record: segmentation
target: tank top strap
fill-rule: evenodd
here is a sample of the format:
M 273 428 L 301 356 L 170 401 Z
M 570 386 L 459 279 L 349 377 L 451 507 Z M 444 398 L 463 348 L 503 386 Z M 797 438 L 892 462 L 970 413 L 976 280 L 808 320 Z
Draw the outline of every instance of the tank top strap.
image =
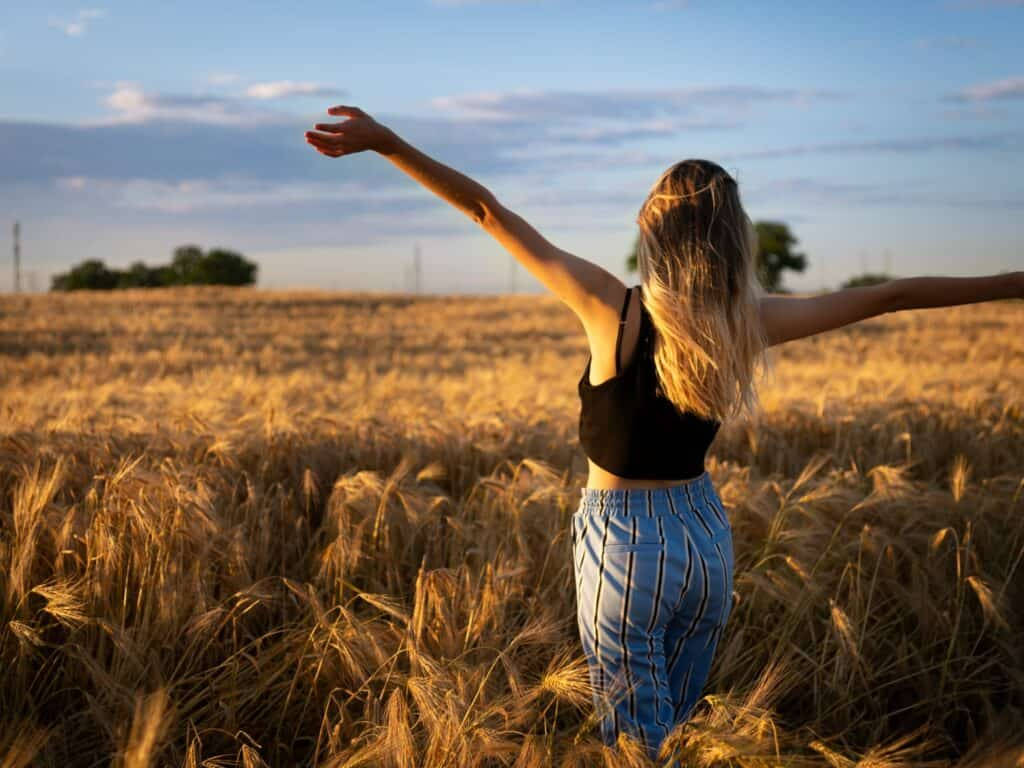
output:
M 641 355 L 648 358 L 653 357 L 653 323 L 643 303 L 642 296 L 642 285 L 637 285 L 636 287 L 640 296 L 640 311 L 641 319 L 637 345 L 637 354 Z
M 616 376 L 619 375 L 620 369 L 620 363 L 619 365 L 621 341 L 623 333 L 623 329 L 625 324 L 630 300 L 633 288 L 629 287 L 626 291 L 620 316 L 620 321 L 618 325 L 617 336 L 615 348 L 615 364 Z

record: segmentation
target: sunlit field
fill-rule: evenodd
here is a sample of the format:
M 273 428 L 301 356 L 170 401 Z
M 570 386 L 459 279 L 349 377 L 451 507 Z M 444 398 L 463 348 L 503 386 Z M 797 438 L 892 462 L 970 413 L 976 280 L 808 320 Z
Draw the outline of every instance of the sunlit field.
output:
M 369 766 L 438 768 L 649 765 L 627 738 L 616 753 L 600 743 L 576 624 L 569 521 L 586 479 L 576 386 L 587 358 L 586 338 L 572 313 L 551 296 L 465 297 L 298 293 L 199 288 L 2 298 L 0 310 L 0 755 L 1 766 Z M 1014 766 L 1024 751 L 1024 301 L 896 313 L 771 349 L 772 374 L 760 384 L 763 411 L 753 420 L 724 425 L 706 463 L 732 520 L 736 562 L 734 605 L 702 701 L 664 746 L 690 766 L 959 766 Z

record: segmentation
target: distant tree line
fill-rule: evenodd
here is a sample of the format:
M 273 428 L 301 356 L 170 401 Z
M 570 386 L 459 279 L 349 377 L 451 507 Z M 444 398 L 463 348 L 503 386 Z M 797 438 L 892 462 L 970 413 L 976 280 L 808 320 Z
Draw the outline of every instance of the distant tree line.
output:
M 75 266 L 67 272 L 52 276 L 51 291 L 96 290 L 183 285 L 247 285 L 255 283 L 258 265 L 247 260 L 236 252 L 224 249 L 212 249 L 205 253 L 196 245 L 185 245 L 175 249 L 171 263 L 151 267 L 140 261 L 132 263 L 127 270 L 110 269 L 100 260 L 86 260 Z
M 890 275 L 879 273 L 865 273 L 858 276 L 852 277 L 845 281 L 841 286 L 842 289 L 875 285 L 891 281 L 896 278 Z

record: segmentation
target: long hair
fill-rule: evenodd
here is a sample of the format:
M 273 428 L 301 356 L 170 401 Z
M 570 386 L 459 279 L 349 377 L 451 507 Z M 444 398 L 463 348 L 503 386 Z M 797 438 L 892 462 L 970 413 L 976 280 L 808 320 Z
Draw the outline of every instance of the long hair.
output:
M 637 217 L 640 233 L 637 251 L 637 264 L 643 287 L 643 301 L 655 327 L 654 360 L 661 391 L 682 412 L 688 411 L 721 422 L 749 411 L 752 415 L 758 403 L 754 380 L 758 368 L 766 365 L 765 350 L 767 346 L 759 315 L 759 298 L 764 293 L 756 277 L 756 234 L 742 207 L 736 181 L 723 168 L 709 161 L 688 159 L 671 166 L 653 185 Z

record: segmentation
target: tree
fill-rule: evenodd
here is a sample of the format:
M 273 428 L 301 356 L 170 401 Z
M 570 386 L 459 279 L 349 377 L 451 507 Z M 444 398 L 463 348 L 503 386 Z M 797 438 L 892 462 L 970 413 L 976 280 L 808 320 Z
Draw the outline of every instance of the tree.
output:
M 193 284 L 201 282 L 201 264 L 204 257 L 201 248 L 195 245 L 178 246 L 174 251 L 171 266 L 174 283 L 182 285 Z
M 68 273 L 55 275 L 52 279 L 51 290 L 56 291 L 112 289 L 117 288 L 151 287 L 195 284 L 246 285 L 255 283 L 258 265 L 246 260 L 238 253 L 225 249 L 214 249 L 205 254 L 196 245 L 185 245 L 174 249 L 172 263 L 150 267 L 140 261 L 136 261 L 126 270 L 109 269 L 100 260 L 87 260 L 72 268 Z
M 640 240 L 639 232 L 634 240 L 633 245 L 627 259 L 627 270 L 630 272 L 634 272 L 638 270 L 637 256 Z
M 782 292 L 782 272 L 787 269 L 803 272 L 807 264 L 805 255 L 791 251 L 792 246 L 798 242 L 785 223 L 773 221 L 759 221 L 754 224 L 758 238 L 757 275 L 764 289 L 769 292 Z
M 806 267 L 806 258 L 804 254 L 792 252 L 791 247 L 798 242 L 784 222 L 761 221 L 754 223 L 758 238 L 758 252 L 756 258 L 756 268 L 758 278 L 765 290 L 771 292 L 783 292 L 781 284 L 781 272 L 786 269 L 802 272 Z M 640 238 L 638 233 L 627 259 L 627 270 L 634 272 L 637 268 L 637 254 Z
M 245 285 L 254 283 L 258 266 L 246 260 L 238 253 L 223 249 L 215 249 L 208 252 L 201 261 L 198 269 L 200 282 L 207 284 Z
M 841 285 L 842 289 L 848 288 L 874 285 L 891 281 L 894 278 L 890 275 L 878 273 L 864 273 L 864 274 L 850 278 Z
M 84 261 L 66 273 L 53 276 L 51 290 L 69 291 L 87 289 L 99 290 L 111 289 L 117 286 L 119 278 L 118 273 L 107 268 L 102 261 L 93 259 Z
M 121 288 L 144 287 L 157 287 L 165 284 L 169 276 L 165 271 L 167 267 L 150 267 L 138 260 L 132 264 L 127 271 L 118 273 L 119 279 L 116 287 Z

